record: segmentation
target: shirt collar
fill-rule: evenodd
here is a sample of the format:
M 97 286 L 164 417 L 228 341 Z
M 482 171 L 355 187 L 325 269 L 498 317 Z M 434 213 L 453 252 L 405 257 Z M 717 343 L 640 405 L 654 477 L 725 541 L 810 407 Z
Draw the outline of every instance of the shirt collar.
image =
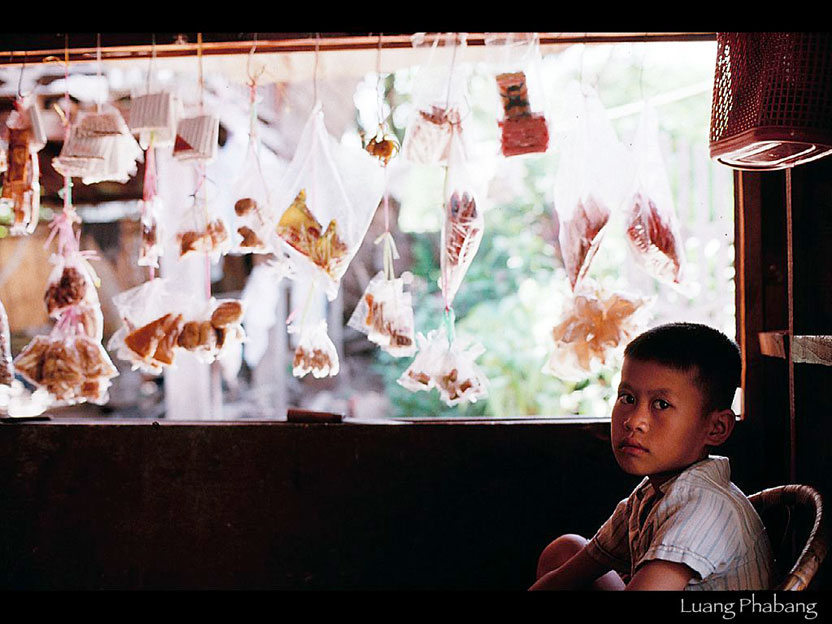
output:
M 728 458 L 715 455 L 709 455 L 709 456 L 692 464 L 674 476 L 668 479 L 658 487 L 658 494 L 663 497 L 675 481 L 684 474 L 695 471 L 701 473 L 720 484 L 727 486 L 730 482 L 730 463 Z M 639 500 L 643 499 L 647 492 L 654 489 L 648 478 L 646 476 L 639 485 L 636 494 Z

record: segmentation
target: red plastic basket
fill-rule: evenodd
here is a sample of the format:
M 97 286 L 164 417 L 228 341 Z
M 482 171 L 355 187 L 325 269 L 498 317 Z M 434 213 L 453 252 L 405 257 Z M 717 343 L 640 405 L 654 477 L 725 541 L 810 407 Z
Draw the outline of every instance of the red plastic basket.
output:
M 710 157 L 734 168 L 749 170 L 781 169 L 814 160 L 832 152 L 832 33 L 788 32 L 765 32 L 761 33 L 717 33 L 717 53 L 710 126 Z

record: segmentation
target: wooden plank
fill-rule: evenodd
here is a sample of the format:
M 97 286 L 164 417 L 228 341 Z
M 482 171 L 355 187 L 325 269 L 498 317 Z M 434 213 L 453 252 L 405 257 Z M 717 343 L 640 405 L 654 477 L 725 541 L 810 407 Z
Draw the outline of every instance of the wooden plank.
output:
M 826 335 L 795 335 L 792 344 L 793 361 L 797 363 L 820 364 L 832 367 L 832 336 Z M 783 359 L 787 359 L 787 341 L 788 331 L 777 331 L 759 332 L 760 349 L 763 355 Z

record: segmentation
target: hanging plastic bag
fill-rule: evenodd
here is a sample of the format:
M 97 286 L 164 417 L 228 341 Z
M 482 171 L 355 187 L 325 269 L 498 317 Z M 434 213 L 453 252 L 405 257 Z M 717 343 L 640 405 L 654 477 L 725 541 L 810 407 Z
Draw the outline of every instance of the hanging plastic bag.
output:
M 70 405 L 86 401 L 102 405 L 108 401 L 107 391 L 113 377 L 117 376 L 118 372 L 100 342 L 85 335 L 67 333 L 57 324 L 50 334 L 36 336 L 18 355 L 14 361 L 14 366 L 24 379 L 35 386 L 47 390 L 56 402 Z
M 501 111 L 498 121 L 501 131 L 501 153 L 506 157 L 532 153 L 543 153 L 548 149 L 550 135 L 548 123 L 544 113 L 545 101 L 540 75 L 540 53 L 537 33 L 494 33 L 486 36 L 485 45 L 490 49 L 496 73 L 495 80 L 500 99 Z
M 218 300 L 211 298 L 196 317 L 189 320 L 182 326 L 182 330 L 177 339 L 177 346 L 192 352 L 204 362 L 209 363 L 221 358 L 245 340 L 245 333 L 241 324 L 244 312 L 242 302 L 236 299 Z
M 441 245 L 439 285 L 442 291 L 446 309 L 450 308 L 466 273 L 478 250 L 482 239 L 484 228 L 483 208 L 472 180 L 469 164 L 463 150 L 460 133 L 454 133 L 451 140 L 444 191 L 444 219 L 441 234 Z
M 142 151 L 120 113 L 113 105 L 105 105 L 96 111 L 79 113 L 77 120 L 71 128 L 68 140 L 64 142 L 60 153 L 53 161 L 53 167 L 59 173 L 67 177 L 80 177 L 85 185 L 106 181 L 125 183 L 137 173 L 137 161 L 142 157 Z
M 6 122 L 7 146 L 1 200 L 11 205 L 13 218 L 9 233 L 14 236 L 29 234 L 36 229 L 40 212 L 40 179 L 39 160 L 37 154 L 46 144 L 46 137 L 37 103 L 24 98 L 18 98 L 15 109 L 10 113 Z
M 402 147 L 402 156 L 412 163 L 425 164 L 444 164 L 448 157 L 451 135 L 460 125 L 467 111 L 467 106 L 465 101 L 468 71 L 460 60 L 466 44 L 466 35 L 462 33 L 448 33 L 435 38 L 428 59 L 416 76 L 413 97 L 413 113 L 408 123 Z M 414 46 L 422 45 L 422 35 L 414 37 Z
M 139 136 L 139 141 L 142 148 L 146 150 L 152 145 L 156 147 L 164 147 L 173 146 L 176 134 L 177 124 L 182 112 L 182 104 L 174 94 L 162 91 L 154 93 L 148 93 L 131 97 L 129 116 L 129 126 L 131 131 Z
M 410 391 L 426 391 L 436 388 L 442 400 L 450 407 L 463 402 L 474 402 L 487 396 L 487 379 L 475 361 L 484 351 L 482 345 L 469 342 L 465 340 L 454 339 L 449 343 L 447 330 L 443 327 L 430 331 L 426 337 L 420 333 L 416 336 L 419 349 L 412 363 L 396 381 Z
M 327 324 L 325 319 L 319 319 L 315 321 L 289 325 L 288 333 L 300 335 L 293 359 L 293 376 L 302 377 L 310 373 L 316 378 L 331 377 L 337 375 L 340 369 L 339 357 L 334 344 L 327 334 Z
M 627 176 L 627 163 L 623 145 L 618 141 L 615 132 L 597 95 L 591 88 L 580 86 L 574 81 L 566 89 L 563 132 L 559 143 L 562 148 L 554 185 L 555 208 L 560 222 L 559 241 L 565 267 L 573 292 L 585 276 L 600 245 L 609 222 L 611 211 L 620 204 L 626 190 Z
M 243 253 L 273 253 L 271 225 L 276 219 L 271 201 L 271 194 L 266 181 L 255 142 L 250 141 L 247 150 L 241 173 L 235 184 L 232 196 L 234 203 L 234 212 L 236 216 L 236 232 L 239 238 L 234 247 L 236 251 Z
M 599 371 L 602 367 L 608 365 L 616 354 L 620 353 L 629 341 L 643 329 L 647 319 L 650 299 L 621 292 L 603 293 L 593 281 L 587 280 L 580 291 L 575 293 L 560 322 L 552 331 L 554 348 L 542 372 L 570 381 L 580 381 Z
M 329 300 L 335 299 L 343 275 L 362 242 L 383 193 L 383 171 L 364 149 L 338 145 L 326 130 L 322 109 L 318 103 L 310 116 L 303 130 L 295 155 L 286 172 L 283 185 L 275 195 L 274 205 L 279 216 L 275 231 L 284 249 L 296 266 L 298 279 L 323 280 L 326 294 Z
M 11 348 L 11 341 L 8 317 L 4 306 L 0 300 L 0 385 L 10 386 L 14 378 L 14 372 L 12 363 Z
M 660 148 L 658 119 L 654 108 L 648 103 L 644 108 L 633 143 L 633 152 L 635 171 L 634 185 L 623 207 L 624 220 L 629 247 L 638 266 L 654 278 L 668 284 L 681 284 L 685 257 L 671 190 Z
M 368 339 L 379 346 L 386 352 L 395 357 L 405 357 L 413 355 L 416 349 L 411 293 L 404 291 L 404 285 L 410 283 L 412 276 L 408 272 L 395 279 L 386 279 L 384 271 L 379 271 L 370 281 L 348 322 L 348 326 L 367 335 Z

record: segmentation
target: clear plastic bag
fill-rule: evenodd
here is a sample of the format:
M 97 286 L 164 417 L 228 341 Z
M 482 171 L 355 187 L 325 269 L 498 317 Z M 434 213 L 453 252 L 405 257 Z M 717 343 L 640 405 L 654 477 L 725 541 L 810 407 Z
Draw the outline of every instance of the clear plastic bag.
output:
M 250 140 L 241 174 L 236 181 L 232 195 L 236 217 L 235 226 L 237 238 L 234 243 L 234 250 L 241 253 L 273 253 L 272 224 L 277 220 L 271 200 L 271 194 L 264 175 L 256 144 Z
M 384 271 L 380 271 L 370 281 L 348 322 L 348 326 L 367 335 L 368 339 L 379 346 L 386 352 L 395 357 L 405 357 L 413 355 L 416 349 L 413 312 L 411 294 L 404 291 L 405 284 L 410 282 L 411 274 L 406 273 L 397 278 L 387 280 Z
M 573 292 L 586 274 L 603 238 L 613 210 L 621 203 L 625 189 L 621 181 L 627 182 L 624 146 L 619 142 L 605 111 L 596 93 L 587 87 L 582 88 L 574 82 L 567 87 L 565 98 L 565 111 L 562 137 L 559 141 L 561 152 L 554 185 L 555 208 L 560 222 L 559 241 L 565 267 Z
M 489 49 L 496 72 L 495 80 L 501 103 L 501 115 L 497 118 L 501 131 L 501 153 L 506 157 L 524 154 L 546 152 L 549 145 L 550 134 L 545 112 L 545 101 L 540 76 L 540 53 L 537 33 L 491 33 L 486 36 L 485 44 Z
M 462 140 L 458 133 L 454 133 L 450 147 L 444 194 L 444 208 L 445 214 L 441 234 L 440 276 L 439 285 L 442 291 L 446 308 L 450 307 L 481 243 L 484 227 L 483 209 L 478 194 L 472 181 L 469 165 L 462 148 Z
M 628 342 L 644 328 L 652 300 L 623 292 L 602 293 L 595 283 L 588 280 L 580 291 L 575 293 L 560 322 L 552 331 L 554 348 L 542 372 L 570 381 L 580 381 L 597 372 L 612 361 L 613 357 L 621 352 Z
M 205 254 L 214 262 L 232 250 L 232 243 L 227 224 L 224 218 L 213 213 L 205 196 L 196 192 L 193 205 L 185 209 L 180 216 L 175 236 L 178 247 L 180 259 L 191 254 Z
M 58 318 L 71 307 L 80 306 L 99 308 L 100 304 L 96 288 L 96 281 L 88 263 L 81 253 L 72 253 L 67 255 L 53 254 L 49 257 L 53 267 L 48 278 L 44 299 L 48 315 L 53 318 Z
M 18 355 L 14 360 L 15 369 L 25 380 L 38 388 L 42 388 L 49 392 L 55 402 L 69 405 L 84 402 L 103 404 L 109 399 L 107 392 L 113 377 L 117 376 L 118 372 L 100 342 L 85 335 L 65 333 L 57 325 L 50 334 L 36 336 Z
M 319 319 L 315 321 L 289 325 L 288 333 L 300 335 L 293 359 L 293 377 L 303 377 L 310 373 L 316 378 L 331 377 L 337 375 L 340 369 L 339 357 L 335 346 L 327 333 L 327 324 L 325 319 Z
M 37 103 L 19 98 L 16 103 L 16 109 L 11 112 L 6 122 L 6 149 L 5 170 L 0 201 L 10 204 L 13 215 L 10 233 L 13 237 L 32 233 L 38 224 L 40 209 L 40 173 L 37 152 L 46 145 L 46 137 Z
M 459 61 L 466 44 L 466 36 L 461 33 L 450 33 L 437 37 L 433 42 L 427 62 L 421 67 L 416 77 L 413 98 L 413 113 L 408 123 L 401 151 L 403 157 L 412 163 L 432 165 L 445 163 L 448 157 L 452 132 L 462 124 L 463 118 L 467 113 L 467 105 L 465 101 L 468 75 L 467 70 Z M 417 38 L 413 44 L 421 46 L 421 41 Z
M 660 148 L 658 119 L 654 109 L 648 103 L 644 108 L 633 143 L 633 153 L 635 161 L 635 173 L 634 186 L 623 208 L 624 219 L 629 247 L 638 266 L 654 278 L 665 283 L 678 285 L 682 281 L 685 257 L 671 190 Z
M 10 386 L 14 378 L 14 372 L 12 363 L 10 330 L 8 318 L 5 308 L 0 300 L 0 385 Z
M 442 400 L 451 407 L 463 402 L 474 402 L 487 396 L 487 378 L 474 361 L 485 351 L 482 345 L 456 339 L 449 344 L 446 329 L 442 328 L 430 331 L 427 336 L 417 333 L 418 352 L 409 366 L 396 381 L 410 391 L 426 391 L 436 388 Z
M 317 105 L 305 125 L 294 157 L 284 177 L 284 183 L 276 193 L 274 205 L 279 216 L 275 230 L 283 248 L 295 265 L 299 279 L 324 280 L 326 296 L 331 300 L 335 299 L 343 275 L 362 242 L 381 199 L 384 185 L 384 172 L 372 156 L 362 149 L 338 145 L 327 132 L 321 107 Z

